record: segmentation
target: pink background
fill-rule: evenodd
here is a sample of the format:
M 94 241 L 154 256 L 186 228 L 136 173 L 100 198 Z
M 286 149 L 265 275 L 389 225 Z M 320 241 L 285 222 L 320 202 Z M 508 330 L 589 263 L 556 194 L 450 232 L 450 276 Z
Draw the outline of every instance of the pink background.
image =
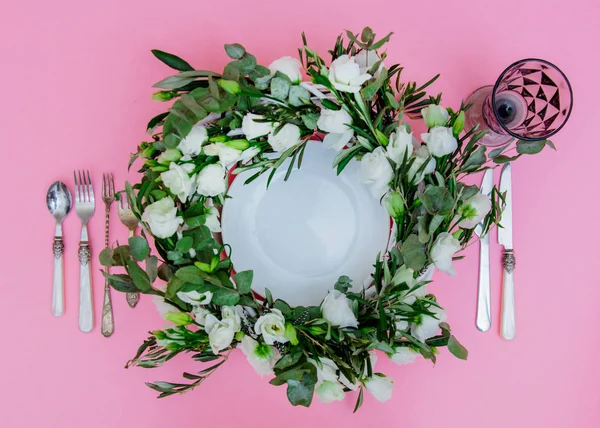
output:
M 596 0 L 500 1 L 435 2 L 431 1 L 218 1 L 32 1 L 4 2 L 0 16 L 0 54 L 3 202 L 1 213 L 4 243 L 0 250 L 2 297 L 0 371 L 0 427 L 48 427 L 279 426 L 300 427 L 332 426 L 481 427 L 600 427 L 600 370 L 597 363 L 600 288 L 594 270 L 600 260 L 597 180 L 600 146 L 597 141 L 600 2 Z M 382 359 L 379 369 L 394 377 L 396 385 L 392 402 L 380 405 L 367 395 L 364 409 L 352 416 L 353 400 L 305 409 L 288 406 L 284 389 L 272 387 L 254 373 L 240 353 L 196 391 L 159 401 L 143 381 L 179 379 L 180 372 L 195 366 L 183 357 L 159 370 L 122 369 L 149 331 L 162 325 L 148 297 L 134 311 L 127 307 L 123 296 L 113 292 L 117 330 L 111 339 L 102 338 L 98 327 L 87 336 L 77 331 L 77 248 L 79 222 L 73 212 L 66 221 L 66 315 L 58 319 L 50 314 L 52 219 L 45 208 L 45 189 L 58 178 L 72 186 L 72 169 L 90 168 L 99 194 L 101 172 L 113 171 L 120 185 L 125 181 L 128 155 L 143 138 L 147 120 L 166 106 L 150 101 L 151 85 L 170 72 L 150 55 L 150 49 L 159 48 L 179 54 L 198 67 L 220 69 L 227 60 L 221 45 L 240 41 L 265 64 L 282 55 L 295 55 L 303 29 L 312 47 L 325 54 L 343 29 L 358 31 L 368 24 L 378 33 L 396 32 L 387 50 L 391 61 L 404 64 L 406 77 L 424 81 L 439 71 L 443 76 L 434 88 L 444 92 L 443 104 L 455 106 L 477 86 L 492 83 L 505 66 L 522 57 L 542 57 L 558 64 L 572 80 L 576 106 L 567 127 L 553 139 L 559 150 L 524 159 L 514 165 L 514 197 L 518 334 L 513 342 L 504 342 L 498 335 L 500 268 L 498 246 L 493 245 L 493 329 L 482 335 L 474 326 L 477 268 L 477 245 L 470 247 L 454 279 L 438 273 L 432 288 L 447 311 L 455 333 L 470 350 L 469 362 L 458 361 L 444 349 L 436 367 L 424 361 L 402 368 Z M 103 243 L 103 207 L 99 206 L 91 224 L 96 256 Z M 100 312 L 103 281 L 95 272 L 95 311 Z M 113 215 L 113 239 L 125 240 L 126 232 Z

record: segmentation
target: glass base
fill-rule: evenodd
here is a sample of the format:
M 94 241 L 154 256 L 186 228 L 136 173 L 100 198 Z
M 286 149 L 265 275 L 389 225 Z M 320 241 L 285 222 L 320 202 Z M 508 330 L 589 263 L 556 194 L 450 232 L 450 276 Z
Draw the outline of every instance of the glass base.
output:
M 478 124 L 479 126 L 478 131 L 487 130 L 487 134 L 480 140 L 480 143 L 489 147 L 495 147 L 503 145 L 511 141 L 513 137 L 507 134 L 499 134 L 491 130 L 485 120 L 483 112 L 484 104 L 489 96 L 491 96 L 493 90 L 493 86 L 489 85 L 477 89 L 469 96 L 466 102 L 467 104 L 471 104 L 471 107 L 467 110 L 465 120 L 465 129 L 468 131 Z

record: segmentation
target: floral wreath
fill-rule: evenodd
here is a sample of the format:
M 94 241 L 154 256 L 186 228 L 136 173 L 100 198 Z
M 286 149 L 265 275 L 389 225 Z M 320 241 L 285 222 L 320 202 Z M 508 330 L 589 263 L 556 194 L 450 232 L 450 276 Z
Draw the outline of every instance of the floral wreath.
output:
M 125 189 L 134 212 L 147 232 L 100 254 L 103 266 L 122 266 L 124 273 L 104 273 L 113 288 L 122 292 L 138 292 L 153 295 L 169 326 L 152 332 L 127 366 L 157 367 L 180 353 L 190 353 L 193 360 L 212 364 L 196 373 L 184 373 L 185 383 L 156 382 L 147 384 L 163 397 L 193 389 L 224 364 L 232 350 L 239 347 L 259 375 L 271 375 L 271 385 L 287 385 L 287 397 L 293 405 L 310 406 L 314 393 L 322 403 L 342 400 L 347 392 L 359 390 L 355 410 L 362 405 L 364 388 L 380 401 L 391 399 L 393 380 L 375 371 L 376 351 L 380 351 L 399 364 L 408 364 L 422 357 L 435 363 L 439 348 L 445 347 L 458 358 L 467 359 L 467 351 L 451 333 L 444 310 L 427 288 L 433 267 L 454 276 L 453 258 L 474 239 L 474 228 L 479 224 L 483 235 L 499 221 L 504 198 L 495 186 L 490 195 L 481 194 L 477 186 L 463 184 L 462 178 L 487 169 L 488 160 L 500 163 L 515 159 L 502 154 L 506 146 L 486 154 L 486 147 L 477 143 L 485 134 L 474 129 L 463 132 L 466 105 L 457 111 L 439 106 L 441 95 L 427 97 L 425 90 L 439 75 L 422 85 L 400 82 L 402 66 L 386 66 L 386 54 L 381 50 L 392 34 L 378 40 L 368 26 L 359 35 L 346 31 L 347 39 L 338 36 L 328 67 L 324 59 L 308 47 L 304 36 L 299 59 L 284 56 L 265 68 L 239 44 L 224 45 L 231 60 L 221 73 L 193 69 L 184 59 L 155 49 L 153 55 L 178 73 L 157 83 L 153 100 L 174 102 L 168 111 L 153 118 L 147 128 L 153 140 L 141 143 L 129 164 L 141 157 L 143 180 Z M 232 249 L 213 234 L 220 232 L 219 211 L 227 197 L 228 175 L 250 170 L 255 171 L 246 183 L 268 172 L 270 179 L 286 159 L 291 159 L 285 179 L 301 161 L 308 141 L 317 138 L 337 153 L 333 166 L 339 174 L 351 161 L 359 162 L 359 173 L 376 198 L 380 198 L 394 222 L 394 245 L 375 260 L 371 286 L 359 292 L 351 291 L 351 279 L 342 275 L 319 306 L 294 307 L 266 292 L 263 299 L 252 292 L 253 271 L 235 272 L 230 257 Z M 413 134 L 406 118 L 424 120 L 428 132 L 421 134 L 422 144 Z M 157 255 L 152 255 L 146 236 L 152 236 Z M 304 71 L 311 81 L 303 81 Z

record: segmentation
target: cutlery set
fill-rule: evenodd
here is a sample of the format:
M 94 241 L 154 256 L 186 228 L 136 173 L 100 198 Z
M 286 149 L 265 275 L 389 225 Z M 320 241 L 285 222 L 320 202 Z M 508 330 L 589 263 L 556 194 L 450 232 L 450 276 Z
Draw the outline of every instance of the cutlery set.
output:
M 79 271 L 79 308 L 78 319 L 79 327 L 82 332 L 90 332 L 94 326 L 94 312 L 91 261 L 92 255 L 87 225 L 95 210 L 95 196 L 89 171 L 74 171 L 74 206 L 76 214 L 81 222 L 81 233 L 78 251 Z M 54 265 L 52 300 L 52 314 L 56 316 L 64 315 L 64 266 L 63 255 L 64 251 L 62 223 L 73 207 L 73 201 L 70 191 L 64 183 L 57 181 L 50 186 L 47 195 L 47 205 L 50 212 L 56 221 L 55 233 L 53 243 Z M 113 174 L 103 174 L 102 181 L 102 200 L 105 205 L 105 247 L 109 247 L 110 208 L 116 197 Z M 114 333 L 114 321 L 110 287 L 105 279 L 103 307 L 102 312 L 101 332 L 106 338 Z M 132 212 L 126 196 L 122 196 L 118 202 L 119 219 L 129 229 L 129 236 L 133 236 L 138 225 L 138 220 Z M 139 299 L 139 294 L 126 297 L 130 307 L 135 307 Z
M 504 247 L 502 260 L 503 270 L 503 282 L 502 287 L 500 332 L 502 337 L 507 340 L 512 340 L 516 335 L 515 312 L 514 279 L 515 258 L 513 248 L 512 235 L 513 231 L 512 222 L 512 185 L 511 166 L 508 162 L 502 169 L 499 188 L 505 199 L 505 204 L 498 230 L 498 244 Z M 490 252 L 489 233 L 481 237 L 482 223 L 476 227 L 475 232 L 480 238 L 480 260 L 477 305 L 476 326 L 483 333 L 491 328 L 491 301 L 490 278 Z M 493 175 L 493 170 L 489 169 L 485 173 L 482 181 L 481 192 L 490 195 L 494 186 Z

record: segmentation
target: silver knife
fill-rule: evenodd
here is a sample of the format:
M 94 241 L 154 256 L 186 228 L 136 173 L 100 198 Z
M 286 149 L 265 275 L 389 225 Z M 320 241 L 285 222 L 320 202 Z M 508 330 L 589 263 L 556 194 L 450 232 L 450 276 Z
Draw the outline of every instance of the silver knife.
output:
M 505 194 L 505 206 L 501 218 L 500 224 L 501 228 L 498 229 L 498 243 L 504 247 L 502 260 L 503 270 L 502 304 L 501 315 L 501 326 L 500 331 L 503 338 L 507 340 L 511 340 L 516 336 L 515 315 L 514 275 L 515 259 L 513 248 L 513 232 L 512 209 L 512 187 L 511 166 L 508 162 L 502 169 L 500 184 L 500 192 Z
M 480 238 L 480 253 L 479 276 L 478 288 L 477 305 L 476 326 L 480 331 L 484 332 L 489 330 L 491 326 L 491 297 L 490 274 L 490 256 L 489 233 L 482 236 L 483 228 L 483 223 L 479 223 L 475 228 L 475 232 Z M 482 182 L 480 190 L 482 194 L 490 195 L 493 188 L 493 169 L 488 169 L 485 173 Z

